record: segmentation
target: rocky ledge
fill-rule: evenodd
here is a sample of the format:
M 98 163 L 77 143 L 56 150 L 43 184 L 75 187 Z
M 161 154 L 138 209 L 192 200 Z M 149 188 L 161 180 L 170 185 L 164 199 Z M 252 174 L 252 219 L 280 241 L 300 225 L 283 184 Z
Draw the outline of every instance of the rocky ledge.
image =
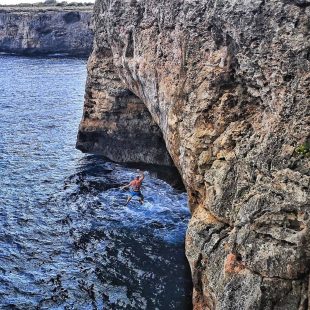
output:
M 0 52 L 30 55 L 58 54 L 65 54 L 75 56 L 88 56 L 92 49 L 93 34 L 91 27 L 92 7 L 86 7 L 13 7 L 0 7 Z
M 310 3 L 306 0 L 239 0 L 198 1 L 164 0 L 98 0 L 95 6 L 95 46 L 88 66 L 89 72 L 84 113 L 79 133 L 78 146 L 86 151 L 97 151 L 117 161 L 150 162 L 165 158 L 166 147 L 181 175 L 188 193 L 192 217 L 187 231 L 186 253 L 192 269 L 194 309 L 280 309 L 294 310 L 309 309 L 310 234 L 309 177 L 309 91 L 310 87 L 309 36 Z

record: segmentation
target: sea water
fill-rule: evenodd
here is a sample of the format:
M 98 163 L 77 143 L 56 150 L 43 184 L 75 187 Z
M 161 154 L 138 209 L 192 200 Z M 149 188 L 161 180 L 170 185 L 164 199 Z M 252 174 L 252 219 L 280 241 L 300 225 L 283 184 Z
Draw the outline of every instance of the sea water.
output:
M 83 98 L 86 76 L 86 60 L 51 57 L 45 58 L 31 58 L 0 55 L 0 309 L 170 309 L 191 309 L 191 286 L 189 269 L 184 253 L 184 238 L 189 216 L 186 194 L 150 173 L 146 173 L 143 189 L 145 204 L 141 206 L 136 199 L 125 206 L 127 192 L 118 187 L 128 182 L 137 174 L 135 169 L 110 162 L 99 156 L 83 154 L 75 149 L 76 136 L 79 122 L 82 116 Z

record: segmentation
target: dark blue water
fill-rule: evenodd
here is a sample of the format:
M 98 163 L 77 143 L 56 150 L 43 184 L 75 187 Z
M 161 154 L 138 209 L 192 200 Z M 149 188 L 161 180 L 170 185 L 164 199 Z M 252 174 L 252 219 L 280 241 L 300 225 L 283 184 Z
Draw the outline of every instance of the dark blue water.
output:
M 146 176 L 143 191 L 146 198 L 146 205 L 140 206 L 135 200 L 125 208 L 126 192 L 117 188 L 130 180 L 136 173 L 135 169 L 126 168 L 92 155 L 84 155 L 75 149 L 76 134 L 82 111 L 84 87 L 86 76 L 86 61 L 77 59 L 43 58 L 22 58 L 0 55 L 0 309 L 190 309 L 191 289 L 190 276 L 184 253 L 184 237 L 189 215 L 186 196 L 149 172 Z

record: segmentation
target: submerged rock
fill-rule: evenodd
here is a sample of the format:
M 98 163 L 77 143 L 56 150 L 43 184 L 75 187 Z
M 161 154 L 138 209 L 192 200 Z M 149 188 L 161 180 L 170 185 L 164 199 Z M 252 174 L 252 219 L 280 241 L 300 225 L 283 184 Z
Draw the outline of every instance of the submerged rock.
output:
M 194 309 L 305 309 L 309 307 L 310 227 L 309 190 L 309 122 L 309 26 L 310 8 L 307 1 L 233 1 L 229 0 L 211 1 L 148 0 L 134 1 L 114 1 L 98 0 L 95 7 L 95 45 L 90 61 L 84 114 L 79 133 L 78 146 L 86 151 L 98 151 L 116 161 L 154 161 L 159 152 L 163 155 L 165 151 L 163 143 L 148 143 L 148 139 L 154 139 L 162 134 L 167 149 L 181 174 L 188 193 L 192 215 L 187 234 L 186 251 L 191 267 L 194 286 Z M 124 143 L 130 136 L 135 140 L 138 131 L 144 137 L 135 152 L 131 143 Z
M 56 7 L 51 8 L 37 7 L 0 7 L 0 52 L 30 55 L 59 54 L 64 54 L 74 56 L 88 56 L 92 48 L 93 34 L 91 28 L 92 7 L 81 7 L 77 8 L 71 7 L 66 7 L 62 8 Z

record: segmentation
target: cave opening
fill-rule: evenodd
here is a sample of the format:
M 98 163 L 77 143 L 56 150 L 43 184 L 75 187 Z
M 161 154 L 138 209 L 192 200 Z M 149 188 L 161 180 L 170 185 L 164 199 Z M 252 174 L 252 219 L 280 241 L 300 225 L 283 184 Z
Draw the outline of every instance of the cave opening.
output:
M 109 99 L 114 104 L 110 105 L 110 110 L 99 114 L 92 104 L 88 104 L 89 108 L 85 108 L 82 122 L 79 129 L 76 147 L 83 152 L 101 155 L 112 161 L 122 163 L 129 167 L 140 168 L 150 171 L 152 175 L 166 181 L 178 190 L 186 191 L 181 177 L 171 158 L 166 146 L 161 130 L 152 117 L 144 102 L 131 91 L 123 88 L 116 91 L 111 99 L 111 95 Z M 93 100 L 89 95 L 87 101 Z
M 127 89 L 124 93 L 127 98 L 119 98 L 120 101 L 124 100 L 128 106 L 135 102 L 136 107 L 131 106 L 128 108 L 131 112 L 136 108 L 136 115 L 137 127 L 133 128 L 132 132 L 135 141 L 137 140 L 141 141 L 141 149 L 146 149 L 148 152 L 147 160 L 139 162 L 130 161 L 124 164 L 125 166 L 133 168 L 138 168 L 149 171 L 153 177 L 161 179 L 165 181 L 180 191 L 186 191 L 182 178 L 171 157 L 168 151 L 160 128 L 153 119 L 147 107 L 142 100 L 131 91 Z M 140 128 L 140 130 L 135 131 L 136 128 Z M 141 140 L 141 132 L 143 138 Z

